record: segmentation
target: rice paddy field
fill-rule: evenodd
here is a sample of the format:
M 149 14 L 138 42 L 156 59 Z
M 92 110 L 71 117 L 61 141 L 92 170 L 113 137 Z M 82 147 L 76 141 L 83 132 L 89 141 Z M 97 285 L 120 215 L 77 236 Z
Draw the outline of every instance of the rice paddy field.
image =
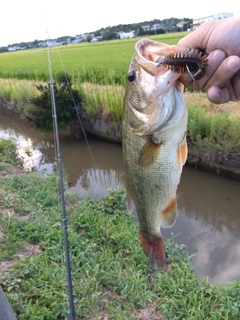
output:
M 91 43 L 70 44 L 66 46 L 52 47 L 50 51 L 52 67 L 54 76 L 61 72 L 65 72 L 71 75 L 73 82 L 86 82 L 102 84 L 125 84 L 125 80 L 128 66 L 131 58 L 134 52 L 134 47 L 139 38 L 110 41 Z M 23 79 L 41 81 L 49 81 L 48 60 L 48 55 L 47 48 L 32 49 L 5 53 L 0 54 L 0 78 Z M 173 33 L 154 36 L 150 36 L 151 39 L 169 44 L 176 44 L 187 33 Z
M 140 38 L 130 39 L 89 43 L 71 44 L 66 46 L 52 47 L 50 51 L 53 75 L 56 80 L 58 73 L 65 72 L 71 76 L 73 88 L 84 93 L 84 110 L 88 116 L 106 117 L 121 122 L 123 106 L 123 99 L 128 67 L 132 56 L 135 50 L 135 44 Z M 239 130 L 240 120 L 239 103 L 228 102 L 220 107 L 209 102 L 204 92 L 185 92 L 185 100 L 189 111 L 188 132 L 191 141 L 195 143 L 197 150 L 206 144 L 212 150 L 220 145 L 225 154 L 235 148 L 239 148 L 240 143 Z M 49 73 L 48 52 L 47 48 L 40 48 L 0 54 L 0 98 L 9 101 L 20 101 L 25 106 L 40 93 L 36 88 L 36 84 L 49 82 Z M 150 36 L 151 39 L 171 45 L 177 44 L 180 39 L 188 33 L 185 32 Z M 28 110 L 24 107 L 25 116 Z
M 70 44 L 65 46 L 54 47 L 50 48 L 51 62 L 52 70 L 55 81 L 59 73 L 67 73 L 71 78 L 74 89 L 84 92 L 85 99 L 84 108 L 89 116 L 99 115 L 99 110 L 104 110 L 104 113 L 113 115 L 118 121 L 122 116 L 122 104 L 125 87 L 127 71 L 132 56 L 135 50 L 135 44 L 140 38 L 120 40 L 91 43 Z M 31 98 L 36 97 L 39 93 L 36 88 L 36 84 L 45 82 L 49 82 L 49 73 L 48 48 L 33 49 L 4 53 L 0 54 L 0 97 L 8 101 L 16 100 L 25 104 L 29 102 Z M 181 33 L 164 34 L 149 37 L 157 41 L 172 45 L 177 43 L 187 32 Z

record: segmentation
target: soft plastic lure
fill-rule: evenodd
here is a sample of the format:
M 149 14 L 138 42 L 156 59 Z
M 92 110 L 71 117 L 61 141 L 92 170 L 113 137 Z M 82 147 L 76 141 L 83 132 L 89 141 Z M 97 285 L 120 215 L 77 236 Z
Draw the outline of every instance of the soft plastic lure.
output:
M 187 71 L 190 75 L 192 77 L 193 81 L 201 79 L 204 75 L 207 67 L 208 67 L 208 62 L 207 55 L 205 54 L 201 51 L 197 49 L 185 49 L 187 50 L 171 52 L 166 57 L 165 55 L 164 59 L 160 58 L 156 61 L 159 65 L 163 65 L 173 71 L 179 73 L 184 73 Z

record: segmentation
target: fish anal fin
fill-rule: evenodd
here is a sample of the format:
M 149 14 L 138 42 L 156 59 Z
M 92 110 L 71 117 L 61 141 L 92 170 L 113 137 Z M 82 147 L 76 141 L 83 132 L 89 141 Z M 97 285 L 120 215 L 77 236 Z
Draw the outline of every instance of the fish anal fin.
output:
M 148 167 L 152 165 L 156 160 L 159 154 L 162 143 L 154 143 L 151 138 L 149 139 L 148 139 L 142 148 L 140 152 L 139 158 L 138 161 L 139 165 L 143 167 Z
M 124 179 L 127 197 L 127 211 L 131 214 L 132 214 L 134 209 L 135 205 L 132 195 L 127 179 L 126 178 Z
M 166 265 L 167 262 L 163 239 L 160 233 L 151 240 L 150 240 L 140 231 L 139 233 L 142 247 L 145 254 L 149 259 L 149 266 L 154 270 L 164 269 Z
M 186 134 L 185 134 L 182 141 L 178 144 L 177 155 L 178 163 L 178 167 L 180 170 L 185 163 L 187 158 L 188 151 L 186 139 Z
M 176 197 L 175 197 L 171 199 L 167 207 L 160 213 L 161 217 L 161 226 L 164 228 L 168 228 L 172 227 L 175 222 L 176 218 L 177 206 L 176 201 Z

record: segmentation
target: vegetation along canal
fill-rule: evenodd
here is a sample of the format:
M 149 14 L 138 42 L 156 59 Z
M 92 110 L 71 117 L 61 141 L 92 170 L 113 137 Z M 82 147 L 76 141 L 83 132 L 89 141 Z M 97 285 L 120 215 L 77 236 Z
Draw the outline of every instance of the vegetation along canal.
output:
M 176 235 L 175 241 L 180 244 L 186 244 L 189 249 L 189 254 L 194 254 L 191 264 L 197 271 L 199 277 L 207 276 L 212 283 L 224 283 L 238 278 L 240 270 L 240 216 L 239 212 L 240 204 L 240 183 L 236 181 L 214 175 L 185 166 L 178 192 L 178 217 L 174 227 L 162 231 L 165 238 L 170 237 L 172 233 Z M 107 188 L 123 187 L 122 153 L 120 145 L 98 140 L 88 140 L 94 163 L 92 161 L 85 141 L 63 136 L 61 140 L 61 155 L 63 166 L 68 178 L 69 190 L 76 192 L 82 196 L 91 196 L 97 198 L 105 197 Z M 55 164 L 55 153 L 53 136 L 49 134 L 43 134 L 25 123 L 5 115 L 0 116 L 0 138 L 15 137 L 19 141 L 31 140 L 34 148 L 40 150 L 39 155 L 35 160 L 35 169 L 39 171 L 44 169 L 48 172 L 53 172 Z

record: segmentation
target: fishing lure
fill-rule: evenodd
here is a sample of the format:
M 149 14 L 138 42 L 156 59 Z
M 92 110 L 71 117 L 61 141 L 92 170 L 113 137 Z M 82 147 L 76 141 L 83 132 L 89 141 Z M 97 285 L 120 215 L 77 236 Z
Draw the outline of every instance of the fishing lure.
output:
M 200 79 L 204 76 L 206 69 L 208 66 L 208 62 L 207 55 L 205 54 L 201 51 L 197 49 L 186 49 L 182 51 L 171 52 L 167 56 L 163 57 L 159 57 L 156 62 L 158 63 L 158 66 L 163 65 L 173 71 L 179 73 L 183 73 L 187 70 L 191 77 L 193 81 L 199 80 Z

